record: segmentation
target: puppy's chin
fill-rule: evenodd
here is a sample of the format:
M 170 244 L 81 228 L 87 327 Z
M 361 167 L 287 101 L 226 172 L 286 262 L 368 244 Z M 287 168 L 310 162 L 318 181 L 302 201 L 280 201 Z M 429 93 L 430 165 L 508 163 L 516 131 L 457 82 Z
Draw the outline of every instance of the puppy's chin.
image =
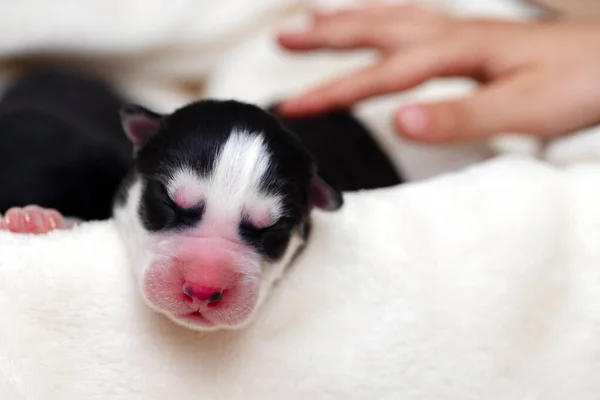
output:
M 247 316 L 238 319 L 234 322 L 213 322 L 200 313 L 191 313 L 183 315 L 178 315 L 167 312 L 163 312 L 169 319 L 178 325 L 190 330 L 198 332 L 212 332 L 229 330 L 230 331 L 241 330 L 251 323 L 253 319 L 254 312 L 249 313 Z

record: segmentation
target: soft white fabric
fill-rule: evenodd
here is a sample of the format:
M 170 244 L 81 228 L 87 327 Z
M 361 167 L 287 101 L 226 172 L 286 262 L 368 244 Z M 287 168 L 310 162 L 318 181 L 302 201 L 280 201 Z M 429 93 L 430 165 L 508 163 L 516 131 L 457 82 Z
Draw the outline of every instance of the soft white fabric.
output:
M 401 187 L 347 196 L 347 204 L 340 213 L 316 215 L 312 242 L 271 295 L 254 324 L 237 333 L 196 334 L 181 328 L 157 315 L 142 304 L 111 223 L 88 224 L 72 232 L 61 232 L 42 237 L 25 237 L 0 233 L 0 399 L 157 399 L 195 398 L 206 399 L 500 399 L 597 399 L 600 392 L 600 245 L 600 165 L 578 165 L 562 171 L 528 159 L 512 157 L 477 166 L 467 171 Z

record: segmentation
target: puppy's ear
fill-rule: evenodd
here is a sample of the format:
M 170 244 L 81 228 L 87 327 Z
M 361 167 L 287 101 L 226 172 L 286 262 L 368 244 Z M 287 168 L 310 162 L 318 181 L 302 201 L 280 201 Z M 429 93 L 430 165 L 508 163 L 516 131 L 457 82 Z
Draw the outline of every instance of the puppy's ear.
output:
M 326 211 L 335 211 L 342 207 L 343 203 L 343 196 L 341 191 L 324 180 L 318 173 L 314 173 L 310 185 L 310 192 L 309 190 L 311 205 Z
M 138 152 L 147 142 L 148 140 L 158 132 L 163 116 L 138 105 L 130 104 L 123 107 L 120 111 L 121 122 L 124 130 L 127 136 L 133 144 L 134 154 Z

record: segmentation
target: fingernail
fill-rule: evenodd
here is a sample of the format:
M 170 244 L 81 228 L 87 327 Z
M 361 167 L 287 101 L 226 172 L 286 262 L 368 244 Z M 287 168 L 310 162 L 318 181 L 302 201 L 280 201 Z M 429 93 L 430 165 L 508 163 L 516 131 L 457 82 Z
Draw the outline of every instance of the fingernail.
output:
M 280 31 L 280 34 L 293 36 L 309 32 L 314 29 L 316 20 L 317 18 L 313 15 L 306 15 L 299 19 L 293 20 L 295 21 L 290 21 L 288 25 Z
M 410 136 L 417 137 L 423 137 L 428 135 L 430 127 L 430 119 L 424 107 L 420 106 L 410 106 L 401 111 L 399 116 L 400 124 L 404 133 Z
M 302 29 L 304 30 L 297 30 L 281 32 L 277 35 L 279 39 L 285 39 L 296 38 L 296 37 L 307 33 L 309 31 Z
M 306 22 L 298 24 L 294 26 L 287 27 L 286 29 L 279 32 L 278 35 L 280 37 L 292 37 L 305 34 L 311 31 L 314 27 L 313 21 L 306 21 Z
M 293 112 L 302 109 L 308 109 L 313 107 L 315 102 L 319 99 L 315 99 L 313 96 L 307 95 L 304 95 L 292 98 L 291 98 L 281 103 L 280 108 L 283 112 Z
M 294 97 L 283 101 L 281 105 L 285 105 L 287 107 L 292 107 L 297 106 L 297 105 L 302 103 L 302 98 L 300 97 Z
M 293 112 L 294 110 L 297 106 L 296 102 L 293 100 L 288 100 L 281 103 L 280 103 L 278 107 L 277 106 L 279 112 L 284 113 Z

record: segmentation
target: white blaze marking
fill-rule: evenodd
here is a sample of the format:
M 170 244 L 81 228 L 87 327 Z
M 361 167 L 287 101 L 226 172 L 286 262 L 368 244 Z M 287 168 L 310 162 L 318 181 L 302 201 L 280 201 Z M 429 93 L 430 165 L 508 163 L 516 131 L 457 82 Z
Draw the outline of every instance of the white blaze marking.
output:
M 218 156 L 215 160 L 210 173 L 209 177 L 202 177 L 189 168 L 181 168 L 174 172 L 168 186 L 169 193 L 173 199 L 177 192 L 182 190 L 187 194 L 186 199 L 191 202 L 190 193 L 194 196 L 197 203 L 204 200 L 206 207 L 203 220 L 233 222 L 237 224 L 244 211 L 251 212 L 255 209 L 267 209 L 271 220 L 275 220 L 281 215 L 281 200 L 279 196 L 269 195 L 261 192 L 260 188 L 271 163 L 271 157 L 266 146 L 262 135 L 246 132 L 234 131 L 224 144 Z

